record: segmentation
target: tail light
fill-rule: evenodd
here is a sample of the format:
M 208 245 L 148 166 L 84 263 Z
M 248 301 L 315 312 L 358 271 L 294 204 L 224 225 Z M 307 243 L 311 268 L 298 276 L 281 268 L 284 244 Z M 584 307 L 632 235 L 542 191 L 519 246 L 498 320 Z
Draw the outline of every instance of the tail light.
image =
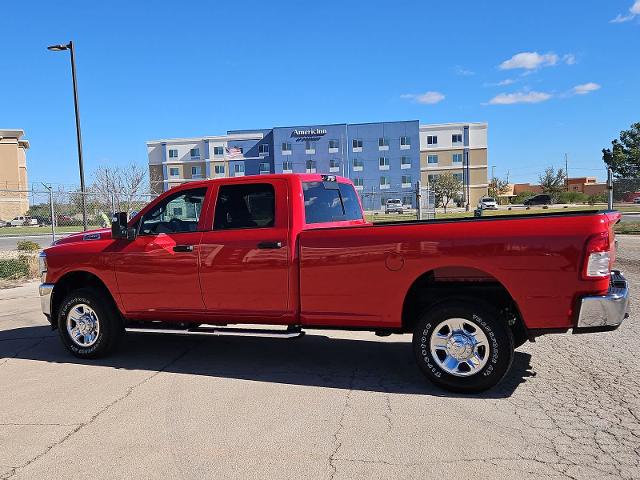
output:
M 612 255 L 609 234 L 608 232 L 602 232 L 592 236 L 588 240 L 586 246 L 586 258 L 583 275 L 585 279 L 601 279 L 609 276 L 612 262 Z

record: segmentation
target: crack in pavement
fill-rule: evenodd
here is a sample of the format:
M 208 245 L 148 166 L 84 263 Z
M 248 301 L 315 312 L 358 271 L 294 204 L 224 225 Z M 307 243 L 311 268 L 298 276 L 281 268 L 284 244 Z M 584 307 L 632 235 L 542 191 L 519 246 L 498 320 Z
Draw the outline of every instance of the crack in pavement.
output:
M 187 348 L 161 368 L 134 385 L 127 388 L 124 394 L 121 395 L 101 409 L 96 413 L 90 417 L 88 421 L 78 424 L 68 433 L 59 440 L 46 447 L 44 451 L 34 457 L 18 467 L 13 467 L 8 473 L 0 477 L 3 480 L 7 480 L 15 475 L 21 470 L 32 464 L 45 456 L 54 448 L 62 444 L 85 427 L 90 425 L 98 418 L 112 407 L 129 397 L 137 388 L 143 385 L 167 369 L 186 355 L 191 349 Z
M 334 450 L 332 452 L 329 457 L 329 465 L 332 470 L 330 477 L 330 480 L 332 480 L 337 472 L 337 468 L 335 462 L 337 453 L 343 443 L 338 438 L 344 427 L 344 424 L 343 424 L 353 391 L 353 387 L 356 375 L 358 371 L 358 367 L 355 367 L 350 378 L 348 391 L 346 395 L 342 411 L 338 423 L 338 427 L 333 435 Z

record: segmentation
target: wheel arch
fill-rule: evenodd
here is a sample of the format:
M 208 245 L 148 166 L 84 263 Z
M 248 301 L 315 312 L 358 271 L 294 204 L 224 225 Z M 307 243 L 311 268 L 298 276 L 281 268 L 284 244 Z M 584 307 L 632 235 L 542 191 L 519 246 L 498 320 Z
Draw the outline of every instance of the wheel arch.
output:
M 56 281 L 53 289 L 51 303 L 51 309 L 52 325 L 56 328 L 57 324 L 56 320 L 61 303 L 68 293 L 79 288 L 93 288 L 102 292 L 111 302 L 114 309 L 121 315 L 118 305 L 109 289 L 101 278 L 95 274 L 84 270 L 77 270 L 66 273 Z
M 442 302 L 453 299 L 462 299 L 470 301 L 479 300 L 490 303 L 500 311 L 505 322 L 511 327 L 517 347 L 526 342 L 529 336 L 521 311 L 516 301 L 503 283 L 490 273 L 474 267 L 460 266 L 447 266 L 435 268 L 425 272 L 416 278 L 408 290 L 403 303 L 401 320 L 403 332 L 412 332 L 420 312 L 433 307 Z

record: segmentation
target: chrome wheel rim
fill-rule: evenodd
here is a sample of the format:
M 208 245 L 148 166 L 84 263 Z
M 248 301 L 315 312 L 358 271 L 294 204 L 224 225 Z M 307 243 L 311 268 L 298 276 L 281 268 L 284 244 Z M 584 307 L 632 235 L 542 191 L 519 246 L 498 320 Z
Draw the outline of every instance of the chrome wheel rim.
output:
M 461 377 L 471 376 L 479 372 L 487 363 L 490 353 L 489 341 L 486 335 L 478 325 L 462 318 L 453 318 L 445 320 L 438 324 L 431 335 L 430 348 L 433 359 L 439 367 L 449 374 Z
M 73 306 L 67 315 L 66 324 L 68 333 L 71 339 L 77 346 L 84 347 L 90 347 L 96 342 L 100 332 L 100 325 L 98 317 L 95 311 L 87 305 L 82 303 Z

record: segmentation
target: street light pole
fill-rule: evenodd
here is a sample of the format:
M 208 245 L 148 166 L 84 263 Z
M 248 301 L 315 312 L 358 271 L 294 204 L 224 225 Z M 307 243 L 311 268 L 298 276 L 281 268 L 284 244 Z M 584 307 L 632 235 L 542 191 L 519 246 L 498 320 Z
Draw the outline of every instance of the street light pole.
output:
M 82 147 L 82 142 L 79 111 L 77 84 L 74 51 L 73 41 L 69 41 L 68 45 L 53 45 L 48 47 L 49 50 L 56 51 L 70 50 L 70 56 L 74 97 L 75 119 L 77 135 L 77 144 L 79 167 L 80 180 L 81 200 L 83 220 L 83 228 L 86 232 L 88 228 L 86 201 L 86 193 L 84 175 L 84 169 Z

